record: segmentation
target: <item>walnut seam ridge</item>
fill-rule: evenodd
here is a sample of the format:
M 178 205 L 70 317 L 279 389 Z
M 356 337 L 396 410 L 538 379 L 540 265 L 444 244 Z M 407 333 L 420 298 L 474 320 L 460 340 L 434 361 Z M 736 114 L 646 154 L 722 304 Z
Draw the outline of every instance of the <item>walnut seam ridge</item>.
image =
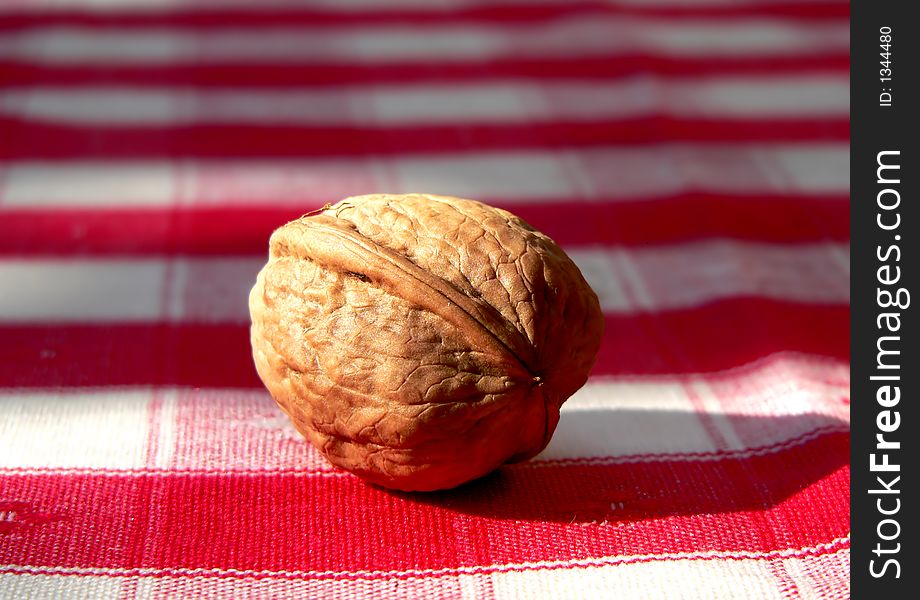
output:
M 388 292 L 423 308 L 454 324 L 461 331 L 467 333 L 471 330 L 477 333 L 480 340 L 504 355 L 510 356 L 528 375 L 528 382 L 533 385 L 541 384 L 544 378 L 530 364 L 536 362 L 535 348 L 500 315 L 496 315 L 494 307 L 477 303 L 444 279 L 423 269 L 401 254 L 375 242 L 354 229 L 331 222 L 320 223 L 313 219 L 303 219 L 295 222 L 302 227 L 300 243 L 296 248 L 305 252 L 285 252 L 276 255 L 305 258 L 346 275 L 353 274 L 383 288 Z M 399 291 L 412 290 L 418 283 L 430 293 L 413 294 L 411 298 Z M 522 355 L 521 349 L 534 356 L 528 361 Z M 415 285 L 397 285 L 409 278 Z M 438 297 L 448 302 L 443 304 L 432 301 Z M 500 332 L 512 339 L 504 339 Z M 349 256 L 351 261 L 342 259 Z

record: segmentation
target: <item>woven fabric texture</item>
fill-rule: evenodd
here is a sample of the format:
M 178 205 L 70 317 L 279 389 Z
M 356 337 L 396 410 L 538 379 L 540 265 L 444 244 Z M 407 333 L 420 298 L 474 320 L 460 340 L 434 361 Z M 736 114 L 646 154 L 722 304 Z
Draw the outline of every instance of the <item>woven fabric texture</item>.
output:
M 808 599 L 849 597 L 849 7 L 838 0 L 394 0 L 146 1 L 38 0 L 0 4 L 0 598 L 464 598 Z M 571 255 L 597 293 L 606 317 L 606 335 L 591 379 L 564 407 L 556 434 L 543 454 L 455 490 L 430 494 L 389 493 L 333 468 L 297 434 L 258 381 L 249 350 L 247 294 L 267 256 L 268 235 L 284 222 L 352 194 L 414 191 L 470 197 L 509 209 L 555 239 Z

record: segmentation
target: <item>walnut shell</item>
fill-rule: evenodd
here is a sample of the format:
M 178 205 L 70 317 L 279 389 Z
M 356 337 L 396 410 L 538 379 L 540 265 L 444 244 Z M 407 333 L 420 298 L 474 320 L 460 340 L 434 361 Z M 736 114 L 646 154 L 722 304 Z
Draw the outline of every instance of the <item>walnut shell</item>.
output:
M 334 464 L 382 486 L 404 490 L 431 490 L 449 488 L 489 473 L 504 462 L 528 459 L 546 447 L 558 422 L 560 405 L 586 381 L 600 344 L 604 322 L 597 298 L 576 266 L 554 242 L 512 214 L 472 200 L 422 194 L 397 195 L 381 194 L 349 198 L 316 214 L 286 224 L 271 235 L 269 259 L 250 294 L 251 340 L 255 363 L 262 381 L 298 430 Z

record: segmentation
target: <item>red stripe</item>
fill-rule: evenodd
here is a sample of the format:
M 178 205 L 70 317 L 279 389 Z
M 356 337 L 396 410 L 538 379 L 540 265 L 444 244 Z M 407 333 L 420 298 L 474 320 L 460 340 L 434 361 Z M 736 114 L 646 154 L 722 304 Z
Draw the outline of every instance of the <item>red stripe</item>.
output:
M 185 578 L 177 583 L 170 582 L 167 586 L 171 593 L 185 585 L 197 586 L 208 585 L 200 578 L 234 580 L 311 581 L 311 592 L 319 589 L 316 585 L 330 587 L 327 596 L 340 591 L 343 583 L 355 581 L 365 585 L 369 581 L 389 586 L 391 580 L 398 579 L 400 592 L 407 597 L 423 596 L 430 597 L 435 593 L 442 597 L 460 597 L 464 591 L 459 587 L 459 577 L 467 575 L 479 576 L 498 573 L 552 571 L 680 560 L 762 560 L 818 558 L 830 555 L 840 563 L 833 577 L 839 585 L 845 586 L 846 577 L 843 572 L 849 564 L 849 554 L 843 551 L 851 547 L 850 537 L 842 537 L 814 546 L 757 553 L 743 551 L 721 552 L 717 554 L 689 553 L 678 555 L 623 555 L 573 561 L 549 561 L 530 563 L 513 563 L 439 570 L 413 571 L 313 572 L 306 576 L 303 571 L 258 571 L 166 568 L 153 571 L 141 568 L 106 568 L 6 566 L 1 572 L 18 575 L 87 576 L 121 579 L 123 591 L 130 590 L 126 598 L 134 598 L 131 591 L 137 587 L 137 580 L 128 578 L 152 577 L 157 578 Z M 475 577 L 475 584 L 491 590 L 493 581 L 489 578 Z M 829 573 L 817 560 L 814 567 L 821 571 L 821 577 Z
M 532 561 L 586 559 L 615 555 L 718 551 L 765 552 L 818 545 L 847 535 L 849 528 L 849 445 L 847 433 L 827 435 L 785 452 L 737 460 L 553 467 L 515 466 L 455 491 L 432 494 L 396 494 L 368 486 L 351 476 L 322 477 L 262 476 L 134 476 L 42 475 L 0 477 L 0 489 L 35 512 L 53 516 L 43 524 L 19 529 L 16 543 L 0 544 L 0 564 L 96 568 L 193 568 L 330 571 L 436 569 Z
M 131 159 L 157 157 L 210 157 L 378 155 L 453 152 L 467 150 L 540 149 L 570 146 L 659 143 L 664 141 L 747 142 L 849 141 L 849 118 L 772 118 L 741 120 L 680 118 L 653 116 L 638 119 L 539 123 L 516 125 L 459 123 L 451 125 L 364 127 L 331 127 L 288 125 L 267 126 L 263 125 L 201 124 L 191 126 L 141 127 L 51 124 L 43 121 L 0 118 L 0 129 L 6 129 L 8 142 L 0 147 L 0 159 Z
M 100 65 L 50 65 L 24 61 L 0 61 L 3 82 L 1 86 L 48 85 L 61 86 L 114 85 L 141 87 L 172 85 L 199 86 L 263 86 L 267 87 L 411 82 L 455 82 L 459 80 L 504 80 L 510 78 L 546 79 L 606 79 L 638 74 L 692 77 L 703 75 L 742 74 L 746 75 L 788 73 L 840 74 L 849 72 L 849 56 L 847 52 L 811 53 L 805 61 L 800 55 L 768 57 L 752 56 L 671 57 L 648 55 L 617 55 L 570 58 L 498 58 L 481 63 L 449 62 L 365 64 L 355 63 L 332 64 L 294 63 L 280 65 L 273 62 L 260 63 L 182 64 L 145 66 Z
M 594 373 L 598 375 L 695 373 L 722 370 L 743 365 L 776 352 L 795 351 L 849 361 L 849 307 L 836 305 L 801 305 L 759 298 L 735 298 L 712 302 L 700 308 L 618 316 L 607 316 L 605 337 L 599 353 Z
M 281 8 L 255 11 L 245 5 L 237 9 L 177 6 L 164 10 L 118 12 L 117 7 L 103 11 L 57 10 L 34 10 L 2 15 L 0 31 L 49 26 L 112 27 L 180 27 L 185 28 L 299 26 L 323 25 L 334 26 L 417 25 L 432 26 L 457 24 L 467 22 L 502 23 L 534 23 L 574 16 L 623 17 L 700 18 L 711 19 L 749 17 L 772 17 L 817 20 L 835 20 L 849 18 L 849 3 L 802 2 L 700 6 L 672 6 L 612 5 L 606 2 L 575 1 L 558 4 L 530 5 L 493 3 L 477 6 L 433 7 L 423 10 L 408 8 L 384 9 L 373 7 L 352 11 L 338 11 L 330 8 L 316 7 Z
M 563 245 L 645 246 L 720 237 L 776 243 L 794 243 L 827 240 L 842 242 L 849 240 L 849 204 L 846 197 L 753 196 L 706 194 L 687 194 L 666 199 L 595 202 L 566 200 L 536 204 L 491 201 L 494 205 L 507 208 Z M 226 206 L 216 207 L 84 209 L 56 208 L 52 211 L 7 208 L 0 213 L 0 255 L 27 256 L 66 255 L 156 255 L 166 253 L 190 255 L 216 255 L 265 254 L 269 235 L 275 228 L 325 204 L 323 199 L 304 198 L 280 203 L 291 207 Z
M 168 385 L 213 387 L 262 387 L 252 365 L 247 325 L 150 324 L 50 325 L 27 324 L 0 326 L 0 387 L 106 386 L 111 385 Z M 796 351 L 849 361 L 849 306 L 836 305 L 804 305 L 758 298 L 734 298 L 714 302 L 698 308 L 646 313 L 607 316 L 605 336 L 593 374 L 600 375 L 695 373 L 721 370 L 741 365 L 780 351 Z

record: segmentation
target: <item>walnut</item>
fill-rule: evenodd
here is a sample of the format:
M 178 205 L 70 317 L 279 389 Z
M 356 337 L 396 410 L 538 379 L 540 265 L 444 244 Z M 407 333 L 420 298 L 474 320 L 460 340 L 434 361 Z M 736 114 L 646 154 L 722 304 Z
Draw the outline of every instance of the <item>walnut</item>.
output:
M 432 490 L 450 488 L 488 473 L 503 463 L 531 458 L 547 445 L 558 422 L 560 405 L 586 381 L 600 344 L 604 322 L 597 298 L 576 266 L 552 240 L 510 213 L 472 200 L 423 194 L 393 195 L 383 194 L 350 198 L 281 227 L 271 235 L 269 259 L 250 294 L 251 340 L 255 363 L 262 381 L 298 430 L 334 464 L 381 486 L 403 490 Z

